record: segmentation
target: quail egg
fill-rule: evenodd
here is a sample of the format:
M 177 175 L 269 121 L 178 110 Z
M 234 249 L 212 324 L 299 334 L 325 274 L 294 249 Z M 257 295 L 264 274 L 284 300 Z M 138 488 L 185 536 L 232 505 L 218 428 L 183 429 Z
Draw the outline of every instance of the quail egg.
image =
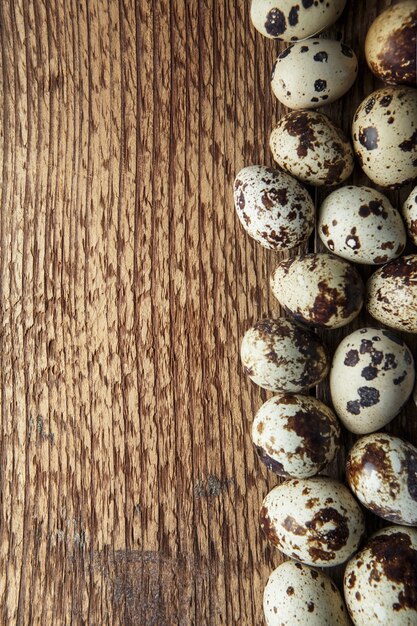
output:
M 271 278 L 271 287 L 274 294 L 280 303 L 296 320 L 310 325 L 327 328 L 338 328 L 351 322 L 359 313 L 363 305 L 364 287 L 362 280 L 357 271 L 345 261 L 329 254 L 313 253 L 290 258 L 279 262 Z
M 315 334 L 284 318 L 274 319 L 267 318 L 260 320 L 244 334 L 241 346 L 241 359 L 244 371 L 256 384 L 270 391 L 280 391 L 296 393 L 316 385 L 327 376 L 329 366 L 327 352 L 322 342 Z
M 411 352 L 405 343 L 390 331 L 371 328 L 362 328 L 345 337 L 339 345 L 334 355 L 330 375 L 330 390 L 334 408 L 338 416 L 347 429 L 357 434 L 366 434 L 382 428 L 396 416 L 412 393 L 415 379 L 414 360 Z
M 264 500 L 260 513 L 260 524 L 268 540 L 288 556 L 309 565 L 328 567 L 343 563 L 356 551 L 364 533 L 364 519 L 360 507 L 348 489 L 341 483 L 331 478 L 315 477 L 307 479 L 289 479 L 271 490 Z
M 300 1 L 288 0 L 252 0 L 251 9 L 251 19 L 254 26 L 262 35 L 271 38 L 286 41 L 305 39 L 320 32 L 335 22 L 341 14 L 346 3 L 346 0 L 305 0 Z
M 367 62 L 372 72 L 381 80 L 389 84 L 403 84 L 416 85 L 416 43 L 417 21 L 417 0 L 405 0 L 389 7 L 377 17 L 368 31 L 365 42 L 365 53 Z
M 417 246 L 417 186 L 415 186 L 409 195 L 404 203 L 402 208 L 402 212 L 406 225 L 408 234 L 412 242 Z
M 363 437 L 356 442 L 349 453 L 346 465 L 346 476 L 351 489 L 363 505 L 377 515 L 389 521 L 404 525 L 411 526 L 417 525 L 417 448 L 400 438 L 384 433 L 374 433 Z
M 356 79 L 358 66 L 356 56 L 352 49 L 341 42 L 315 38 L 305 42 L 292 44 L 278 56 L 273 70 L 271 82 L 273 92 L 279 101 L 291 109 L 316 108 L 335 101 L 348 91 Z
M 411 626 L 417 624 L 417 530 L 398 526 L 389 526 L 374 534 L 368 541 L 363 549 L 348 562 L 344 578 L 344 593 L 350 614 L 356 626 L 367 626 L 379 624 L 389 624 L 393 626 Z
M 234 185 L 234 197 L 236 210 L 240 221 L 247 233 L 264 247 L 278 251 L 292 248 L 304 242 L 309 236 L 314 228 L 315 212 L 313 201 L 306 190 L 297 181 L 287 174 L 272 168 L 260 165 L 256 165 L 243 168 L 237 176 Z
M 288 477 L 306 478 L 315 475 L 333 460 L 340 447 L 340 424 L 331 409 L 314 397 L 300 395 L 282 394 L 270 399 L 261 407 L 255 417 L 252 428 L 252 439 L 261 460 L 265 463 L 267 467 L 281 476 Z
M 399 212 L 393 208 L 389 200 L 382 194 L 374 189 L 362 186 L 346 186 L 333 191 L 324 201 L 321 205 L 318 222 L 318 233 L 324 245 L 332 252 L 350 261 L 363 264 L 383 264 L 399 256 L 404 250 L 406 243 L 406 231 Z
M 336 586 L 330 578 L 322 572 L 304 565 L 298 562 L 288 561 L 278 566 L 271 574 L 265 587 L 263 599 L 264 614 L 267 626 L 325 626 L 349 626 L 349 621 L 345 605 L 340 593 Z
M 292 111 L 281 118 L 271 134 L 270 139 L 270 146 L 274 160 L 282 168 L 300 180 L 311 185 L 320 186 L 324 185 L 331 186 L 341 183 L 349 177 L 353 170 L 353 154 L 351 145 L 344 133 L 327 117 L 318 111 Z
M 354 150 L 362 168 L 372 182 L 383 187 L 397 187 L 411 181 L 417 177 L 417 90 L 406 87 L 387 87 L 376 91 L 366 98 L 360 105 L 355 114 L 352 129 Z
M 367 282 L 366 306 L 370 314 L 381 323 L 401 331 L 417 333 L 417 254 L 402 257 L 391 262 L 376 271 Z

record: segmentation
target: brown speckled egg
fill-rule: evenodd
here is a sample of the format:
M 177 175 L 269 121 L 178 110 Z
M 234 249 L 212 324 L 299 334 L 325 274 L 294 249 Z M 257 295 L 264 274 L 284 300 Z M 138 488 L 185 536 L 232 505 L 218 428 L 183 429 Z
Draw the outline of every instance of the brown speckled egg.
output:
M 312 253 L 290 258 L 279 262 L 271 278 L 271 287 L 274 294 L 280 303 L 296 320 L 310 325 L 327 328 L 337 328 L 348 324 L 358 315 L 363 305 L 364 287 L 362 280 L 355 268 L 345 261 L 329 254 L 317 253 Z
M 271 81 L 272 90 L 279 101 L 291 109 L 316 108 L 335 101 L 348 91 L 356 79 L 358 66 L 356 56 L 352 49 L 341 42 L 315 38 L 301 43 L 295 43 L 282 52 L 278 57 L 274 66 Z
M 411 192 L 404 203 L 402 208 L 402 212 L 406 225 L 408 234 L 412 242 L 417 246 L 417 185 Z
M 333 460 L 340 447 L 340 424 L 331 409 L 314 397 L 298 395 L 283 394 L 274 397 L 265 402 L 256 415 L 252 427 L 252 439 L 260 458 L 269 469 L 284 477 L 306 478 L 315 475 Z
M 417 448 L 404 440 L 385 433 L 373 433 L 358 440 L 349 452 L 346 465 L 346 476 L 352 490 L 363 505 L 377 515 L 385 519 L 399 524 L 412 526 L 417 525 Z
M 376 265 L 385 263 L 399 256 L 404 250 L 406 243 L 406 231 L 399 212 L 393 208 L 388 198 L 374 189 L 362 186 L 346 186 L 333 191 L 323 202 L 320 209 L 318 225 L 318 233 L 323 243 L 331 252 L 348 260 L 356 263 Z
M 344 593 L 350 614 L 356 626 L 373 626 L 379 624 L 385 624 L 393 626 L 411 626 L 417 624 L 417 530 L 400 526 L 389 526 L 374 534 L 368 541 L 363 549 L 348 562 L 344 578 Z
M 368 31 L 365 42 L 365 53 L 367 62 L 372 72 L 381 80 L 389 84 L 403 84 L 416 85 L 416 43 L 417 21 L 417 0 L 405 0 L 389 7 L 377 17 Z
M 342 12 L 347 0 L 304 0 L 300 1 L 290 0 L 252 0 L 251 9 L 251 20 L 257 30 L 266 37 L 285 41 L 291 41 L 305 39 L 320 32 L 335 22 Z
M 315 477 L 303 480 L 290 479 L 271 490 L 264 500 L 260 513 L 260 524 L 268 540 L 286 555 L 309 565 L 328 567 L 343 563 L 356 551 L 364 533 L 364 519 L 360 507 L 348 489 L 341 483 L 331 478 Z
M 316 111 L 293 111 L 280 118 L 270 137 L 270 145 L 273 157 L 277 164 L 297 178 L 311 185 L 320 186 L 326 185 L 330 186 L 342 183 L 349 177 L 353 169 L 353 152 L 349 141 L 342 131 L 326 116 Z
M 241 359 L 244 371 L 256 384 L 270 391 L 280 391 L 296 393 L 316 385 L 327 376 L 329 366 L 327 352 L 322 342 L 315 334 L 284 318 L 274 319 L 267 318 L 259 321 L 245 333 L 241 346 Z
M 381 323 L 401 331 L 417 333 L 417 255 L 409 255 L 392 261 L 375 272 L 368 281 L 366 289 L 366 306 L 370 314 Z
M 254 165 L 242 169 L 237 176 L 234 185 L 234 197 L 237 214 L 241 223 L 248 234 L 264 247 L 278 251 L 290 249 L 304 242 L 310 235 L 314 227 L 315 211 L 313 202 L 307 191 L 301 186 L 299 182 L 287 174 L 276 169 L 260 165 Z
M 335 411 L 347 429 L 357 434 L 366 434 L 380 429 L 393 419 L 399 412 L 412 393 L 415 379 L 414 360 L 411 352 L 404 342 L 390 331 L 371 328 L 362 328 L 345 337 L 339 345 L 334 355 L 330 375 L 330 391 Z
M 349 620 L 345 605 L 340 593 L 333 581 L 325 573 L 304 565 L 298 562 L 288 561 L 278 566 L 271 574 L 264 591 L 263 601 L 264 615 L 267 626 L 325 626 L 349 626 Z
M 374 183 L 383 187 L 398 187 L 417 178 L 417 90 L 406 87 L 387 87 L 374 92 L 361 103 L 355 114 L 352 127 L 353 143 L 356 155 L 363 170 Z

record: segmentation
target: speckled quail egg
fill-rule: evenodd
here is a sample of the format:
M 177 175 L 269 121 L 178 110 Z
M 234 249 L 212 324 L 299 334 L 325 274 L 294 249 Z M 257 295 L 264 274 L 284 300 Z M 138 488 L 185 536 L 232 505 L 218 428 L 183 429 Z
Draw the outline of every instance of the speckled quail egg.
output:
M 311 185 L 320 186 L 324 185 L 331 186 L 341 183 L 349 177 L 353 169 L 353 152 L 350 143 L 344 134 L 328 117 L 317 111 L 292 111 L 281 118 L 271 134 L 270 139 L 270 146 L 273 157 L 277 164 L 297 178 Z
M 415 186 L 409 195 L 404 203 L 402 208 L 402 212 L 406 225 L 408 234 L 412 242 L 417 246 L 417 186 Z
M 345 186 L 334 191 L 323 202 L 320 209 L 318 223 L 318 233 L 324 245 L 335 254 L 353 262 L 365 264 L 383 264 L 399 256 L 404 250 L 406 243 L 406 231 L 399 212 L 393 208 L 388 198 L 376 190 L 362 186 Z
M 260 165 L 246 167 L 239 172 L 234 183 L 234 197 L 236 210 L 240 221 L 248 234 L 264 247 L 278 251 L 292 248 L 304 242 L 310 235 L 314 227 L 315 211 L 313 202 L 307 191 L 293 178 L 287 174 L 272 168 Z
M 330 408 L 314 397 L 300 395 L 282 394 L 270 399 L 261 407 L 255 417 L 252 428 L 252 439 L 261 460 L 265 463 L 267 467 L 281 476 L 288 477 L 306 478 L 315 475 L 333 460 L 340 447 L 340 428 L 338 420 Z
M 374 183 L 383 187 L 397 187 L 411 181 L 417 177 L 417 90 L 406 87 L 387 87 L 376 91 L 366 98 L 359 106 L 354 117 L 352 129 L 354 150 L 362 168 L 367 175 Z
M 363 505 L 377 515 L 385 519 L 399 524 L 412 526 L 417 525 L 417 448 L 400 438 L 384 433 L 373 433 L 358 440 L 349 452 L 346 465 L 346 476 L 351 489 Z
M 359 313 L 363 305 L 364 287 L 362 280 L 356 269 L 343 260 L 332 255 L 321 253 L 311 253 L 283 260 L 279 262 L 271 278 L 271 287 L 274 294 L 280 303 L 296 320 L 310 325 L 327 328 L 338 328 L 351 322 Z
M 380 624 L 389 624 L 393 626 L 411 626 L 417 624 L 417 530 L 400 526 L 389 526 L 374 534 L 368 541 L 363 549 L 348 562 L 344 578 L 344 593 L 350 614 L 356 626 L 368 626 Z
M 328 567 L 343 563 L 356 551 L 364 533 L 364 517 L 358 504 L 347 488 L 341 483 L 331 478 L 315 477 L 307 479 L 289 479 L 269 492 L 264 500 L 260 513 L 260 524 L 268 540 L 288 556 L 309 565 Z
M 264 614 L 267 626 L 339 626 L 349 626 L 349 620 L 345 605 L 340 593 L 333 581 L 325 573 L 304 565 L 298 562 L 288 561 L 278 566 L 271 574 L 264 591 L 263 602 Z
M 335 22 L 341 14 L 347 0 L 304 0 L 300 1 L 288 0 L 252 0 L 251 9 L 251 17 L 253 25 L 264 36 L 285 41 L 291 41 L 305 39 L 320 32 Z
M 290 46 L 279 55 L 274 66 L 271 82 L 272 89 L 278 100 L 291 109 L 316 108 L 335 101 L 348 91 L 356 79 L 358 66 L 356 56 L 352 49 L 341 42 L 316 38 L 300 43 L 296 43 Z
M 357 434 L 366 434 L 382 428 L 396 416 L 412 393 L 415 379 L 414 360 L 411 352 L 405 343 L 390 331 L 371 328 L 362 328 L 345 337 L 339 345 L 334 355 L 330 375 L 330 390 L 334 409 L 347 429 Z
M 241 346 L 241 359 L 244 371 L 256 384 L 270 391 L 280 391 L 296 393 L 316 385 L 327 376 L 329 366 L 327 352 L 322 342 L 315 334 L 284 318 L 274 319 L 267 318 L 260 320 L 244 334 Z
M 381 80 L 389 84 L 403 84 L 416 85 L 416 43 L 417 21 L 417 0 L 405 0 L 389 7 L 377 17 L 368 31 L 365 42 L 365 53 L 367 62 L 372 72 Z
M 380 322 L 396 329 L 407 332 L 417 333 L 417 255 L 409 255 L 392 261 L 375 272 L 368 281 L 366 289 L 366 306 L 370 314 Z

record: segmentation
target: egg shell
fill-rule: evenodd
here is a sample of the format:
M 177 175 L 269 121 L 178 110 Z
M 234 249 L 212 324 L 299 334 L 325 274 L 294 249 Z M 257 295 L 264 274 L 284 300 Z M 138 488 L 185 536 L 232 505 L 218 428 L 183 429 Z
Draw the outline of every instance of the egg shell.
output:
M 347 565 L 344 578 L 344 593 L 349 612 L 356 626 L 369 626 L 377 624 L 389 624 L 393 626 L 409 626 L 417 624 L 417 530 L 398 526 L 390 526 L 374 534 L 359 553 L 352 558 Z
M 371 315 L 380 322 L 398 330 L 417 334 L 417 255 L 408 255 L 395 260 L 380 268 L 369 278 L 366 288 L 366 307 Z
M 372 328 L 362 328 L 345 337 L 339 345 L 334 355 L 330 375 L 330 391 L 334 408 L 338 416 L 346 428 L 355 434 L 366 434 L 382 428 L 394 418 L 411 395 L 415 380 L 414 360 L 411 352 L 403 340 L 395 336 L 391 331 Z
M 251 19 L 254 26 L 260 33 L 267 37 L 284 41 L 289 41 L 305 39 L 320 32 L 335 22 L 342 12 L 347 0 L 302 0 L 302 2 L 293 0 L 252 0 L 251 7 Z
M 358 263 L 374 265 L 386 263 L 400 255 L 404 250 L 406 243 L 406 231 L 399 213 L 385 196 L 376 190 L 362 186 L 344 186 L 334 191 L 325 199 L 320 208 L 318 222 L 318 233 L 323 243 L 331 252 L 347 260 Z
M 411 526 L 417 525 L 417 448 L 404 440 L 385 433 L 373 433 L 359 439 L 350 450 L 346 465 L 346 474 L 348 482 L 353 492 L 364 506 L 380 517 L 389 521 L 404 525 Z
M 329 254 L 317 253 L 312 253 L 286 259 L 278 263 L 271 279 L 271 287 L 275 296 L 283 307 L 298 321 L 314 326 L 326 328 L 338 328 L 350 323 L 359 313 L 363 305 L 364 293 L 364 285 L 356 269 L 343 260 Z
M 389 7 L 376 18 L 368 31 L 365 42 L 365 54 L 368 65 L 373 73 L 382 81 L 389 84 L 403 84 L 416 85 L 416 43 L 417 21 L 417 0 L 406 0 Z
M 280 118 L 270 137 L 270 146 L 274 160 L 282 168 L 290 173 L 295 177 L 308 184 L 318 186 L 332 186 L 343 182 L 351 175 L 353 168 L 353 152 L 349 141 L 342 131 L 326 116 L 316 111 L 293 111 Z
M 325 626 L 349 626 L 349 620 L 345 605 L 340 593 L 333 581 L 325 574 L 319 570 L 308 567 L 298 562 L 288 561 L 278 566 L 271 574 L 265 587 L 263 599 L 264 614 L 267 626 Z
M 270 391 L 279 391 L 296 393 L 316 385 L 325 378 L 328 372 L 329 364 L 327 352 L 322 342 L 315 334 L 284 318 L 275 319 L 267 318 L 259 321 L 245 333 L 241 346 L 241 359 L 244 371 L 256 384 Z
M 364 519 L 360 507 L 348 489 L 341 483 L 331 478 L 315 477 L 307 479 L 290 479 L 271 490 L 264 500 L 260 513 L 260 524 L 268 540 L 288 556 L 309 565 L 328 567 L 343 563 L 356 551 L 364 533 Z
M 255 417 L 252 428 L 252 439 L 260 458 L 266 465 L 270 469 L 279 475 L 285 477 L 307 478 L 316 474 L 333 460 L 340 447 L 340 428 L 338 420 L 330 408 L 314 397 L 300 395 L 282 394 L 270 399 L 262 405 Z
M 352 127 L 353 144 L 356 155 L 363 170 L 372 181 L 379 186 L 395 188 L 412 181 L 417 177 L 417 90 L 406 87 L 387 87 L 374 92 L 361 103 L 355 114 Z
M 417 246 L 417 186 L 415 186 L 409 195 L 404 203 L 402 208 L 402 212 L 405 222 L 407 228 L 407 232 L 412 242 Z
M 316 108 L 334 102 L 349 90 L 356 79 L 358 67 L 356 56 L 352 49 L 341 42 L 315 38 L 302 43 L 296 43 L 290 46 L 279 55 L 274 66 L 271 81 L 272 90 L 279 101 L 291 109 Z
M 241 223 L 248 234 L 264 247 L 278 251 L 287 250 L 303 243 L 309 236 L 314 228 L 315 216 L 314 204 L 308 192 L 293 178 L 289 175 L 276 169 L 260 165 L 247 166 L 239 172 L 234 183 L 234 198 L 237 214 Z

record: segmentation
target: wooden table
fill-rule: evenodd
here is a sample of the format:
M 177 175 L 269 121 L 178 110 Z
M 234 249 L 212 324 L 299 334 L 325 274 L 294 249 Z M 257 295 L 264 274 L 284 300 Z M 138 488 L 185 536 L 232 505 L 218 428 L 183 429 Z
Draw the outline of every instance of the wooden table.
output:
M 249 434 L 253 415 L 267 395 L 243 376 L 237 354 L 242 334 L 254 319 L 279 310 L 267 283 L 277 257 L 249 240 L 236 219 L 232 197 L 233 176 L 243 165 L 270 161 L 268 135 L 282 110 L 271 94 L 268 80 L 278 44 L 261 38 L 250 25 L 247 0 L 3 0 L 0 4 L 1 93 L 0 378 L 1 395 L 0 624 L 9 625 L 115 624 L 149 626 L 228 625 L 258 626 L 262 625 L 262 590 L 269 573 L 282 557 L 261 538 L 257 518 L 261 501 L 276 479 L 257 462 Z M 363 65 L 363 41 L 368 25 L 389 0 L 350 0 L 342 21 L 325 34 L 342 36 L 360 56 L 362 71 L 351 93 L 326 111 L 348 132 L 354 108 L 377 84 Z M 415 411 L 410 407 L 389 429 L 416 442 Z M 348 329 L 325 335 L 331 348 Z M 330 469 L 334 475 L 342 475 L 343 458 Z M 366 182 L 366 177 L 356 170 L 353 181 Z M 325 384 L 317 392 L 328 398 Z M 318 204 L 324 192 L 313 192 Z

